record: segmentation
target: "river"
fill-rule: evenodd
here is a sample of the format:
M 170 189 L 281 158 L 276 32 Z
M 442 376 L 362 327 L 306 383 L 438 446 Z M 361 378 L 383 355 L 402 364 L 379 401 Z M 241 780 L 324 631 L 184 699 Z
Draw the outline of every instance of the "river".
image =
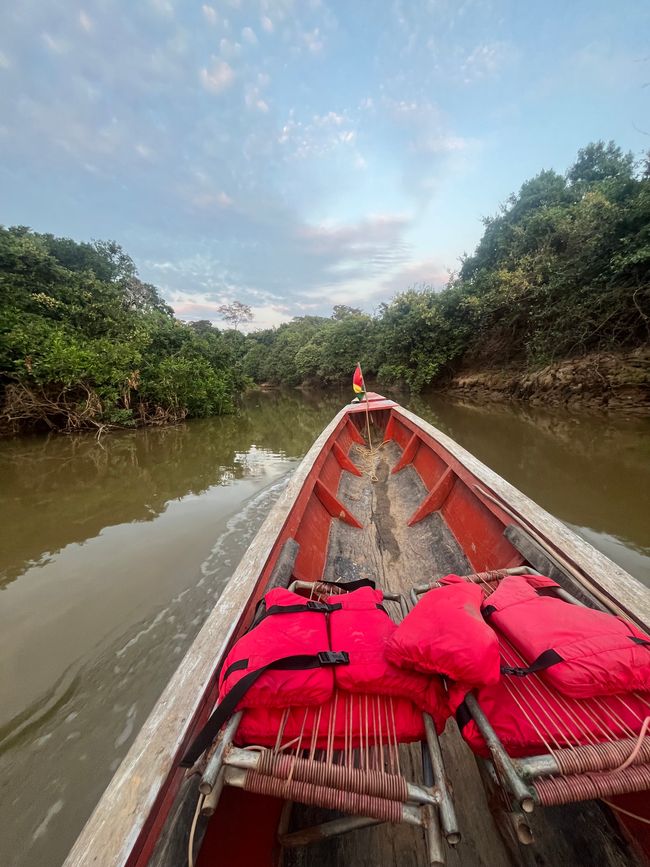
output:
M 248 395 L 237 417 L 193 421 L 178 427 L 115 433 L 104 437 L 32 437 L 0 441 L 0 862 L 3 867 L 55 867 L 59 865 L 178 663 L 226 584 L 230 574 L 303 454 L 348 396 L 273 392 Z M 443 430 L 643 582 L 650 585 L 650 422 L 644 420 L 605 418 L 506 406 L 465 406 L 438 397 L 405 398 L 402 402 Z

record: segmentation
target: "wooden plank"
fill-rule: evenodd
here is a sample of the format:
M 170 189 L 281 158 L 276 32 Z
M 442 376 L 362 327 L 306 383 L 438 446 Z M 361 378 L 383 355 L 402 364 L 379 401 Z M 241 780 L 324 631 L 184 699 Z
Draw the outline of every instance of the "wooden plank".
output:
M 448 468 L 435 486 L 426 496 L 415 511 L 408 520 L 408 526 L 412 526 L 433 512 L 438 511 L 444 504 L 447 498 L 450 494 L 457 478 L 454 472 Z
M 358 520 L 337 498 L 318 478 L 314 487 L 314 493 L 332 517 L 338 518 L 353 527 L 361 529 L 362 525 Z
M 395 474 L 412 462 L 419 447 L 421 440 L 415 432 L 410 439 L 392 470 L 392 473 Z
M 333 454 L 342 469 L 351 473 L 357 476 L 361 476 L 362 473 L 344 452 L 337 442 L 334 442 L 332 449 Z
M 260 575 L 299 495 L 315 463 L 346 418 L 347 407 L 342 409 L 317 439 L 297 469 L 245 554 L 216 605 L 144 725 L 79 836 L 65 862 L 65 867 L 116 867 L 134 862 L 133 854 L 139 847 L 151 813 L 189 737 L 192 722 L 202 710 L 205 691 L 212 679 L 216 663 L 223 655 L 236 629 Z
M 431 438 L 443 452 L 450 465 L 460 476 L 471 474 L 486 488 L 499 497 L 517 514 L 523 525 L 533 528 L 577 569 L 593 582 L 601 591 L 637 620 L 643 623 L 646 629 L 650 628 L 650 590 L 597 550 L 537 504 L 486 466 L 469 452 L 435 427 L 404 408 L 400 407 L 392 411 L 413 431 L 417 430 Z
M 299 550 L 299 546 L 295 539 L 289 538 L 285 542 L 277 559 L 266 587 L 265 592 L 274 588 L 280 587 L 287 588 L 290 582 Z
M 392 411 L 391 412 L 385 429 L 383 443 L 387 443 L 393 439 L 394 431 L 394 417 Z
M 347 428 L 353 441 L 360 444 L 365 445 L 365 441 L 363 437 L 354 423 L 353 423 L 348 416 L 347 424 Z

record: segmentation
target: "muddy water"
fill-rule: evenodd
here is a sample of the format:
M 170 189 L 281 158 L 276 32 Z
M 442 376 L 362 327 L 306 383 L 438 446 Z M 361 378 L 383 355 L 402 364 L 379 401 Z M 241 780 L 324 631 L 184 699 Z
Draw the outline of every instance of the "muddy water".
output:
M 249 396 L 238 417 L 193 422 L 177 428 L 110 435 L 98 443 L 92 438 L 32 438 L 0 442 L 0 865 L 28 867 L 58 866 L 165 684 L 224 587 L 232 571 L 299 460 L 348 395 L 304 395 L 297 393 Z M 618 421 L 500 407 L 470 407 L 431 398 L 404 401 L 650 586 L 650 427 L 645 421 Z

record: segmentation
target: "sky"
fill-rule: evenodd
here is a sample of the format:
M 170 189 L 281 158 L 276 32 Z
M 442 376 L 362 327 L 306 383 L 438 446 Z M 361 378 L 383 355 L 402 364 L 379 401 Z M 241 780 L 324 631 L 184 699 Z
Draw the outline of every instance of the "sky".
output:
M 442 287 L 482 236 L 482 218 L 493 214 L 526 179 L 549 167 L 564 173 L 587 142 L 611 139 L 638 155 L 650 148 L 650 4 L 644 0 L 529 0 L 224 0 L 207 3 L 175 0 L 22 0 L 0 6 L 0 225 L 23 225 L 79 240 L 114 239 L 135 259 L 141 278 L 156 285 L 181 319 L 219 321 L 218 305 L 237 299 L 253 307 L 252 329 L 274 326 L 301 315 L 329 315 L 333 304 L 348 304 L 372 312 L 397 292 L 425 284 Z

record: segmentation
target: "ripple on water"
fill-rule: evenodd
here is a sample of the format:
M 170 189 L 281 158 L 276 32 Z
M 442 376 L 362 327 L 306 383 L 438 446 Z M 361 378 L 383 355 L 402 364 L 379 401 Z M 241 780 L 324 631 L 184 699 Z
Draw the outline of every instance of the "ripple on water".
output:
M 137 703 L 133 703 L 127 712 L 125 725 L 124 727 L 115 740 L 114 744 L 115 748 L 118 748 L 125 744 L 133 732 L 135 724 L 135 720 L 137 709 Z
M 53 817 L 63 810 L 64 802 L 61 798 L 51 805 L 44 818 L 32 835 L 32 840 L 35 841 L 44 835 L 47 831 L 48 826 Z

